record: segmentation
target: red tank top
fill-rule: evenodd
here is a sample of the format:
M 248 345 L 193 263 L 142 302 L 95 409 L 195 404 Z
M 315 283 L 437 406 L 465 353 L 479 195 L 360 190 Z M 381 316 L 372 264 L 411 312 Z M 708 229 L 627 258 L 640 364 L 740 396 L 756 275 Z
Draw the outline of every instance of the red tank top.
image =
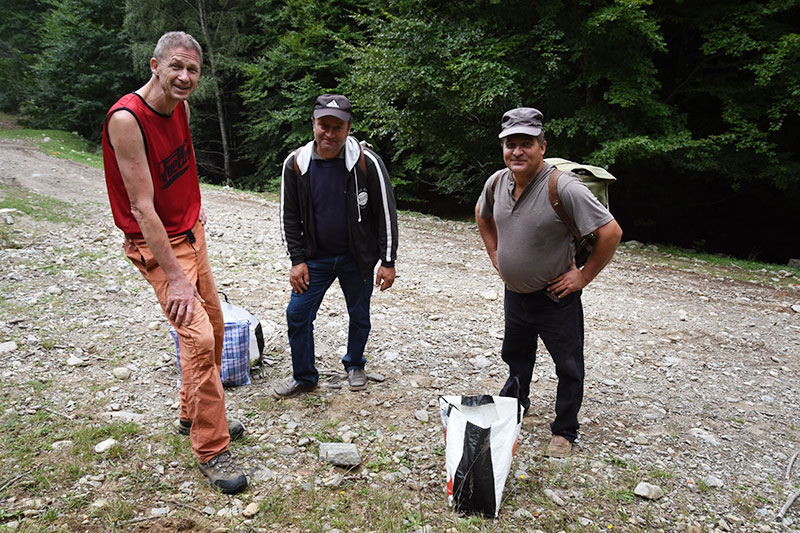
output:
M 148 164 L 153 183 L 155 209 L 169 235 L 174 235 L 192 228 L 198 218 L 201 202 L 196 164 L 185 107 L 181 102 L 169 116 L 159 113 L 153 109 L 135 92 L 122 97 L 108 112 L 102 138 L 105 176 L 111 208 L 115 223 L 130 238 L 142 238 L 141 230 L 131 211 L 131 204 L 121 176 L 113 146 L 108 139 L 107 122 L 113 113 L 123 111 L 133 114 L 139 125 L 144 142 Z

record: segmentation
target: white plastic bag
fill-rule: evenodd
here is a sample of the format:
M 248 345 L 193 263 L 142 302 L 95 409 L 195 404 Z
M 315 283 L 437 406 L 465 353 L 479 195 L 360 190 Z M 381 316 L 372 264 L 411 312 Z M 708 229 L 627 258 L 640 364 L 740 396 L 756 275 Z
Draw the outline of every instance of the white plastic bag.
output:
M 521 428 L 523 409 L 516 398 L 485 395 L 472 396 L 439 396 L 440 413 L 445 434 L 445 455 L 448 503 L 460 512 L 496 517 L 499 512 L 502 495 Z
M 261 325 L 258 319 L 248 311 L 240 307 L 228 302 L 226 293 L 220 292 L 221 297 L 220 302 L 224 320 L 225 323 L 237 322 L 245 320 L 249 321 L 250 333 L 249 352 L 250 364 L 251 368 L 259 363 L 263 354 L 265 344 Z

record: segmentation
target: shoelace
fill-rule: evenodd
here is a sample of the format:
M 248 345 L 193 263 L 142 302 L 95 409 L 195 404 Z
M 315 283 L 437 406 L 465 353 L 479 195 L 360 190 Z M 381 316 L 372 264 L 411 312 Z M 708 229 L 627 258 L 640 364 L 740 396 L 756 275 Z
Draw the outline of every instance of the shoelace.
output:
M 237 469 L 231 458 L 230 454 L 227 452 L 223 452 L 225 453 L 219 455 L 210 461 L 209 461 L 208 465 L 213 468 L 218 469 L 228 474 L 237 474 Z

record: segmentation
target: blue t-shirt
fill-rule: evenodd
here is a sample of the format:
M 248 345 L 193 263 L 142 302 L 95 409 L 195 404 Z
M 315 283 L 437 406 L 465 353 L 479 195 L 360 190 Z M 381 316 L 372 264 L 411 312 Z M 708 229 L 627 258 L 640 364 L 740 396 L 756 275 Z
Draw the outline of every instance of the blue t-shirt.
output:
M 325 159 L 312 157 L 310 171 L 310 187 L 315 220 L 318 248 L 323 255 L 340 255 L 349 252 L 349 245 L 346 206 L 346 183 L 348 175 L 343 158 Z

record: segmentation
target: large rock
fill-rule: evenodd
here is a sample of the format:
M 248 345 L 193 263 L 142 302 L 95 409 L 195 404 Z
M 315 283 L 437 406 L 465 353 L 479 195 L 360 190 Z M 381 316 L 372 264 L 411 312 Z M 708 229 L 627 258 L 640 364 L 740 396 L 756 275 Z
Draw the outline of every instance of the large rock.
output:
M 353 444 L 345 443 L 322 442 L 319 448 L 319 459 L 338 466 L 358 466 L 361 462 L 360 454 L 357 447 Z

